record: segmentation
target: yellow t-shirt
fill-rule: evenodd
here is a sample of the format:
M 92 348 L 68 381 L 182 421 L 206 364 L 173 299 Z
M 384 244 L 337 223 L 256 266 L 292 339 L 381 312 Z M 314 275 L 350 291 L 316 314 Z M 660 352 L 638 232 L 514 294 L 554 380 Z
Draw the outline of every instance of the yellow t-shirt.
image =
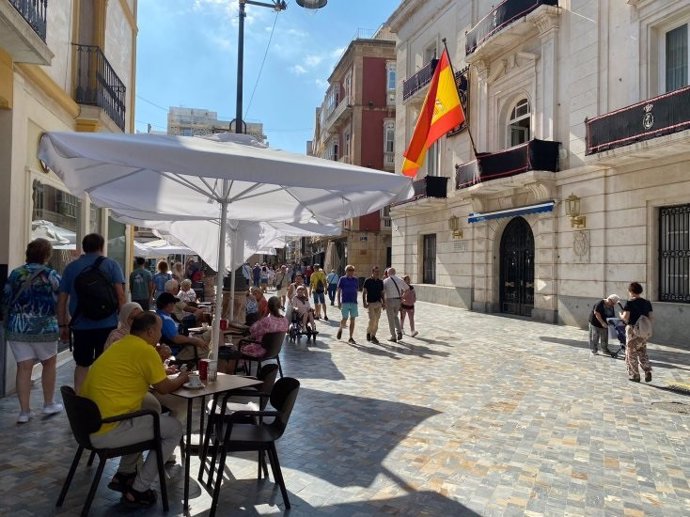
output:
M 326 276 L 322 269 L 317 272 L 314 272 L 310 277 L 310 286 L 313 292 L 317 290 L 317 284 L 318 280 L 321 280 L 324 291 L 326 290 L 328 284 L 327 281 Z
M 153 346 L 137 336 L 128 335 L 114 343 L 96 360 L 90 368 L 79 394 L 94 401 L 99 408 L 102 418 L 106 418 L 139 410 L 150 385 L 156 384 L 166 379 L 166 373 L 159 355 Z M 117 424 L 109 423 L 102 426 L 95 434 L 102 434 L 114 428 Z

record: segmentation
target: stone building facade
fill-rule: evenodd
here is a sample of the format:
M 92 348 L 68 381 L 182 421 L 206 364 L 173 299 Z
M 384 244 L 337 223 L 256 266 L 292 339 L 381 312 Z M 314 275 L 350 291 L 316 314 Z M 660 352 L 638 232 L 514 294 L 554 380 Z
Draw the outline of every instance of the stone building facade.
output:
M 0 177 L 4 186 L 0 191 L 0 282 L 4 280 L 8 271 L 23 263 L 26 244 L 48 227 L 55 237 L 52 265 L 59 270 L 79 252 L 79 243 L 83 235 L 96 230 L 106 236 L 109 256 L 119 261 L 124 268 L 130 262 L 128 246 L 130 232 L 125 226 L 110 219 L 106 211 L 91 206 L 87 196 L 79 198 L 70 194 L 54 173 L 44 169 L 37 158 L 39 139 L 43 131 L 74 131 L 129 132 L 134 129 L 137 17 L 137 0 L 7 0 L 0 3 Z M 14 361 L 6 356 L 7 349 L 1 336 L 0 390 L 14 385 Z
M 400 170 L 403 155 L 445 38 L 466 105 L 466 114 L 476 149 L 466 128 L 448 134 L 431 149 L 425 166 L 416 179 L 417 198 L 392 208 L 393 264 L 411 275 L 420 299 L 455 305 L 478 311 L 520 315 L 546 322 L 585 326 L 593 301 L 614 292 L 626 298 L 628 282 L 641 281 L 657 318 L 654 341 L 690 347 L 685 321 L 690 317 L 690 103 L 688 45 L 690 6 L 685 0 L 630 0 L 626 2 L 577 0 L 491 1 L 403 0 L 388 22 L 397 37 L 397 74 L 401 84 L 396 97 L 396 170 Z

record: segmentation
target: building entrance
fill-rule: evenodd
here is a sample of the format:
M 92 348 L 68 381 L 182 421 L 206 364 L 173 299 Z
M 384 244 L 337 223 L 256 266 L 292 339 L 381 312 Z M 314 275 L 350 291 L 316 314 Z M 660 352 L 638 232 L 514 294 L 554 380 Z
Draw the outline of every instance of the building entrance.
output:
M 501 312 L 505 313 L 531 317 L 534 304 L 534 238 L 530 226 L 523 217 L 515 217 L 506 227 L 501 238 L 500 249 L 500 302 Z

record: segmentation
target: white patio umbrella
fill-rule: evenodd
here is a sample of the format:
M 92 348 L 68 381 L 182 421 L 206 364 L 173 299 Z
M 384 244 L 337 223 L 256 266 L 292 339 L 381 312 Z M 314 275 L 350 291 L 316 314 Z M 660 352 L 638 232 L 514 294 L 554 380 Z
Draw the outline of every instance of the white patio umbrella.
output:
M 38 157 L 61 178 L 70 192 L 76 195 L 87 193 L 94 204 L 128 215 L 138 212 L 152 212 L 159 215 L 158 219 L 219 220 L 218 242 L 226 242 L 227 220 L 248 220 L 272 222 L 302 223 L 310 221 L 326 224 L 376 211 L 393 202 L 409 198 L 413 194 L 411 180 L 406 177 L 357 166 L 265 148 L 250 136 L 224 134 L 207 137 L 188 137 L 142 134 L 47 132 L 41 136 Z M 214 335 L 218 337 L 222 295 L 222 275 L 218 274 Z M 218 246 L 218 264 L 225 264 L 225 246 Z

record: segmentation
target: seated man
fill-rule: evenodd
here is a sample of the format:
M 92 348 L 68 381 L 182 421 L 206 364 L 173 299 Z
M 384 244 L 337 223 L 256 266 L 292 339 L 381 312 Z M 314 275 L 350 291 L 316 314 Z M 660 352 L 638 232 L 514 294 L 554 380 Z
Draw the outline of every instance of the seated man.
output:
M 296 288 L 296 293 L 291 303 L 293 308 L 301 322 L 304 329 L 308 332 L 315 332 L 314 314 L 314 310 L 311 308 L 307 292 L 306 286 L 300 286 Z
M 183 335 L 179 333 L 177 324 L 172 317 L 178 299 L 168 292 L 164 292 L 156 299 L 157 310 L 156 312 L 160 317 L 162 321 L 162 343 L 168 344 L 172 348 L 176 358 L 179 361 L 187 361 L 195 359 L 194 346 L 196 349 L 196 357 L 203 358 L 208 356 L 209 348 L 209 341 L 204 339 Z M 210 341 L 210 334 L 207 333 L 207 336 Z
M 94 401 L 99 408 L 102 418 L 106 418 L 140 410 L 151 385 L 161 394 L 171 393 L 188 381 L 187 373 L 183 372 L 173 379 L 168 378 L 155 346 L 161 336 L 162 320 L 153 313 L 146 312 L 137 316 L 132 322 L 130 334 L 115 342 L 90 367 L 79 394 Z M 122 456 L 118 470 L 108 488 L 122 492 L 122 502 L 128 506 L 150 506 L 156 503 L 156 494 L 151 488 L 158 474 L 156 454 L 152 451 L 148 455 L 140 472 L 136 471 L 139 454 Z M 91 435 L 93 445 L 100 448 L 119 447 L 145 440 L 153 435 L 153 420 L 149 417 L 140 417 L 117 423 L 103 424 L 100 429 Z M 160 415 L 161 446 L 163 457 L 167 459 L 178 444 L 183 433 L 183 425 L 173 417 Z
M 168 280 L 165 285 L 165 292 L 171 294 L 176 300 L 172 314 L 174 319 L 176 319 L 186 329 L 200 325 L 206 318 L 204 311 L 196 306 L 196 304 L 190 304 L 180 299 L 177 295 L 180 291 L 179 284 L 176 280 Z

